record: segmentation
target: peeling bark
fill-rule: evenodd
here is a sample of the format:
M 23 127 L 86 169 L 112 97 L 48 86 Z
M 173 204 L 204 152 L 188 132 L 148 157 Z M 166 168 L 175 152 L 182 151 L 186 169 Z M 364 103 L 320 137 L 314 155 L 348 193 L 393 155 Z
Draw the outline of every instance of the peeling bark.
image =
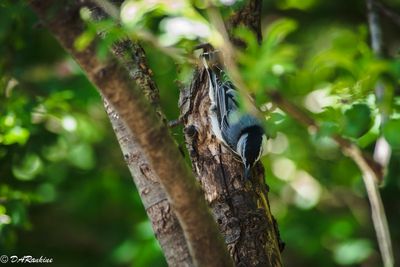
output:
M 214 216 L 224 237 L 229 251 L 237 266 L 282 266 L 280 251 L 281 244 L 275 220 L 271 214 L 268 199 L 268 189 L 264 182 L 264 170 L 262 164 L 258 163 L 253 169 L 251 182 L 243 178 L 243 166 L 239 159 L 216 139 L 211 130 L 209 118 L 209 112 L 210 102 L 208 94 L 208 77 L 204 69 L 200 68 L 196 71 L 191 85 L 181 93 L 180 103 L 181 117 L 185 127 L 184 132 L 188 150 L 192 161 L 193 169 L 203 189 L 205 197 L 211 208 Z

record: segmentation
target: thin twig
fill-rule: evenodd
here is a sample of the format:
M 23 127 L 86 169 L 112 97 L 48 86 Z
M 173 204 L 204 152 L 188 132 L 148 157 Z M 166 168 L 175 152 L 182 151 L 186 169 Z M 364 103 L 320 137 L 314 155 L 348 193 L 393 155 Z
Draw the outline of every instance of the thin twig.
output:
M 373 50 L 376 57 L 380 59 L 383 55 L 383 48 L 382 33 L 380 25 L 380 20 L 375 0 L 366 0 L 368 20 L 370 32 L 371 42 L 371 46 Z M 390 160 L 391 152 L 390 147 L 384 137 L 380 137 L 376 143 L 374 153 L 374 159 L 382 165 L 385 170 Z M 388 118 L 388 115 L 385 108 L 383 107 L 386 91 L 384 86 L 382 82 L 378 80 L 375 86 L 375 93 L 377 105 L 380 107 L 380 114 L 379 116 L 382 128 Z
M 363 179 L 371 206 L 371 214 L 377 237 L 378 242 L 382 255 L 385 267 L 389 267 L 393 266 L 393 257 L 392 248 L 386 214 L 384 210 L 381 197 L 377 186 L 377 182 L 381 181 L 383 176 L 382 167 L 371 159 L 369 156 L 364 153 L 356 146 L 348 140 L 338 135 L 334 135 L 333 138 L 339 146 L 344 154 L 353 160 L 361 171 Z M 309 116 L 301 109 L 287 100 L 277 91 L 273 91 L 268 93 L 269 98 L 281 109 L 293 118 L 308 128 L 310 132 L 315 132 L 319 130 L 319 126 L 314 119 Z
M 377 236 L 378 243 L 383 261 L 385 267 L 392 267 L 394 263 L 393 253 L 390 235 L 386 216 L 376 181 L 369 174 L 369 165 L 361 161 L 360 162 L 359 154 L 354 151 L 350 150 L 348 151 L 363 173 L 363 178 L 364 182 L 371 206 L 372 218 Z M 382 33 L 380 25 L 380 20 L 375 0 L 366 0 L 368 21 L 371 39 L 371 46 L 377 59 L 383 56 L 383 49 Z M 384 170 L 387 168 L 391 155 L 391 149 L 385 138 L 382 135 L 377 141 L 375 145 L 374 155 L 374 159 L 381 164 Z M 379 116 L 381 121 L 380 127 L 382 128 L 388 118 L 388 115 L 384 107 L 382 107 L 386 93 L 385 87 L 382 82 L 378 80 L 375 86 L 375 90 L 376 102 L 380 108 L 380 112 Z
M 374 4 L 375 0 L 366 0 L 367 7 L 368 11 L 368 20 L 371 38 L 371 45 L 374 52 L 377 57 L 381 57 L 382 55 L 382 34 L 380 26 L 380 19 Z
M 374 173 L 370 166 L 363 158 L 360 150 L 354 146 L 347 149 L 346 148 L 346 152 L 353 160 L 358 166 L 362 173 L 363 180 L 366 188 L 367 193 L 371 207 L 371 215 L 374 227 L 376 232 L 378 244 L 382 255 L 383 262 L 385 267 L 394 267 L 394 260 L 392 246 L 388 224 L 387 219 L 379 190 L 374 177 L 373 174 Z

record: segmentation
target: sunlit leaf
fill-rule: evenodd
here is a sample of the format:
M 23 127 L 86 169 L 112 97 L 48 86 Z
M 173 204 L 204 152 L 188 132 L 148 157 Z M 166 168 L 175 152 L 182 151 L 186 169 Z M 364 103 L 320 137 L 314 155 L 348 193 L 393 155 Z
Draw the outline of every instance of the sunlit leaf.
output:
M 351 265 L 360 263 L 367 259 L 371 255 L 373 251 L 371 243 L 369 240 L 359 239 L 357 240 L 350 240 L 343 243 L 336 247 L 334 254 L 334 258 L 337 263 L 341 265 Z
M 295 9 L 306 10 L 311 8 L 316 5 L 315 4 L 319 2 L 318 0 L 281 0 L 283 1 L 278 1 L 278 6 L 283 9 L 288 9 L 293 8 Z
M 289 34 L 297 29 L 297 23 L 295 20 L 289 19 L 280 19 L 275 21 L 269 25 L 268 26 L 265 33 L 264 34 L 264 40 L 262 45 L 263 49 L 270 49 L 274 46 L 275 46 L 284 40 Z
M 91 30 L 86 30 L 88 31 L 85 31 L 76 39 L 74 43 L 74 47 L 79 51 L 82 51 L 86 49 L 92 42 L 96 36 L 96 32 L 95 32 Z
M 0 143 L 4 143 L 6 145 L 14 144 L 15 143 L 19 143 L 20 145 L 24 145 L 27 141 L 30 135 L 30 132 L 26 129 L 19 126 L 15 126 L 5 133 L 1 139 L 0 137 Z

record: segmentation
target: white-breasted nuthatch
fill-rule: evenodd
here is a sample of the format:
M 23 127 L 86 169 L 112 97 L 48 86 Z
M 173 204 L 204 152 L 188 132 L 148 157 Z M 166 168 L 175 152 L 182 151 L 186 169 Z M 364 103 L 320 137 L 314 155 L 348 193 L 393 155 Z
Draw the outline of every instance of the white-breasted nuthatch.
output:
M 204 52 L 200 57 L 208 74 L 209 84 L 209 95 L 211 102 L 210 115 L 212 130 L 216 137 L 224 144 L 231 149 L 234 153 L 240 157 L 244 165 L 244 177 L 249 178 L 251 169 L 260 158 L 263 153 L 263 147 L 266 143 L 266 136 L 260 121 L 252 115 L 243 113 L 239 108 L 238 97 L 238 93 L 234 85 L 226 74 L 223 69 L 222 64 L 218 64 L 218 52 L 210 49 L 211 46 L 205 47 L 203 45 Z

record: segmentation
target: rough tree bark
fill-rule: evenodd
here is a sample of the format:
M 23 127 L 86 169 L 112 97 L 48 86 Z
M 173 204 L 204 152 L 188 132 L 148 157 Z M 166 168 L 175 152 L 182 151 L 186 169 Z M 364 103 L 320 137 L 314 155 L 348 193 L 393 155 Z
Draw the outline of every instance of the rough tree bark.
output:
M 108 104 L 106 99 L 104 99 L 105 108 L 119 143 L 127 165 L 131 173 L 148 216 L 152 224 L 153 229 L 162 249 L 167 262 L 171 266 L 191 266 L 193 265 L 182 229 L 169 203 L 165 192 L 160 183 L 160 179 L 154 171 L 149 161 L 134 136 L 130 133 L 125 124 L 116 111 Z M 151 103 L 156 106 L 156 110 L 160 111 L 158 105 L 158 91 L 153 82 L 145 75 L 149 75 L 148 68 L 145 58 L 144 52 L 139 45 L 127 40 L 116 43 L 113 48 L 114 53 L 128 70 L 132 78 L 140 87 Z
M 208 117 L 210 102 L 208 95 L 207 76 L 204 69 L 198 69 L 195 74 L 191 86 L 181 94 L 180 106 L 182 113 L 182 120 L 185 126 L 184 133 L 192 164 L 197 177 L 202 186 L 206 198 L 223 235 L 229 251 L 237 266 L 282 266 L 279 235 L 276 223 L 271 213 L 267 196 L 268 188 L 264 182 L 264 170 L 260 162 L 253 168 L 251 181 L 246 181 L 243 177 L 243 165 L 232 153 L 219 143 L 211 131 Z
M 142 93 L 136 86 L 132 85 L 130 78 L 126 72 L 112 56 L 107 62 L 102 62 L 96 58 L 94 43 L 83 51 L 77 51 L 73 45 L 75 40 L 83 32 L 83 26 L 79 16 L 79 9 L 68 1 L 36 0 L 29 3 L 39 17 L 64 47 L 75 59 L 85 72 L 87 76 L 118 113 L 129 131 L 136 139 L 145 153 L 160 181 L 183 229 L 195 266 L 232 266 L 232 261 L 228 254 L 224 243 L 210 213 L 199 188 L 194 179 L 191 171 L 185 163 L 166 126 L 157 116 L 153 108 L 145 99 Z
M 142 201 L 147 214 L 151 222 L 154 233 L 161 247 L 166 260 L 169 266 L 180 266 L 185 267 L 193 266 L 193 262 L 191 258 L 181 226 L 169 203 L 165 192 L 160 183 L 160 179 L 154 171 L 142 148 L 135 138 L 129 131 L 124 122 L 110 104 L 104 98 L 104 105 L 124 157 Z M 151 71 L 147 63 L 145 52 L 139 44 L 127 39 L 116 42 L 112 48 L 113 54 L 117 57 L 128 72 L 130 77 L 139 87 L 148 100 L 153 106 L 160 117 L 165 121 L 164 116 L 159 105 L 159 91 L 151 76 Z M 98 7 L 90 3 L 85 4 L 92 12 L 92 16 L 94 20 L 100 20 L 107 19 L 107 15 Z M 117 4 L 121 4 L 122 1 L 113 1 Z M 103 32 L 101 36 L 108 34 Z
M 108 115 L 124 156 L 127 165 L 131 173 L 139 193 L 147 214 L 151 222 L 156 237 L 162 249 L 167 262 L 169 266 L 194 266 L 192 262 L 183 232 L 175 215 L 167 199 L 165 192 L 161 186 L 158 175 L 153 171 L 149 161 L 143 152 L 143 150 L 129 131 L 123 121 L 115 110 L 105 100 L 104 102 L 106 111 Z
M 265 183 L 263 166 L 260 162 L 253 168 L 251 181 L 246 181 L 243 177 L 243 165 L 233 154 L 220 143 L 212 133 L 209 118 L 209 112 L 210 102 L 208 94 L 208 78 L 204 69 L 200 66 L 195 72 L 191 85 L 181 92 L 180 100 L 181 118 L 185 126 L 184 131 L 187 146 L 197 178 L 201 184 L 206 198 L 223 235 L 229 251 L 237 266 L 282 266 L 280 251 L 283 247 L 279 235 L 276 222 L 271 213 L 268 198 L 268 188 Z M 245 25 L 255 32 L 261 42 L 260 18 L 261 1 L 252 0 L 241 10 L 232 16 L 228 23 L 230 29 L 238 25 Z M 240 40 L 233 40 L 235 44 L 241 45 Z
M 126 75 L 114 60 L 105 63 L 97 60 L 92 46 L 81 52 L 76 51 L 73 47 L 74 40 L 81 34 L 83 27 L 78 15 L 78 7 L 67 1 L 38 0 L 30 2 L 33 8 L 65 48 L 71 53 L 86 72 L 89 78 L 97 87 L 107 100 L 105 105 L 129 167 L 134 175 L 143 201 L 169 263 L 172 266 L 230 266 L 231 262 L 218 238 L 219 234 L 213 224 L 208 220 L 209 214 L 197 188 L 190 180 L 190 171 L 183 165 L 177 150 L 163 123 L 155 117 L 154 108 L 157 104 L 158 92 L 148 75 L 143 52 L 138 46 L 127 41 L 123 41 L 114 46 L 114 54 L 122 60 L 130 75 Z M 204 70 L 200 69 L 196 73 L 189 91 L 190 95 L 183 94 L 181 99 L 182 117 L 185 123 L 185 133 L 194 168 L 216 219 L 224 236 L 231 255 L 238 266 L 282 266 L 279 249 L 279 234 L 274 220 L 270 212 L 267 196 L 267 188 L 264 184 L 264 171 L 260 163 L 254 168 L 251 182 L 242 180 L 242 164 L 234 159 L 231 153 L 221 146 L 210 133 L 207 113 L 209 104 Z M 247 25 L 256 32 L 260 40 L 260 23 L 251 14 L 252 8 L 256 17 L 260 14 L 261 2 L 257 0 L 250 0 L 248 5 L 229 22 L 232 27 L 241 24 Z M 153 106 L 148 105 L 137 88 L 131 86 L 129 79 L 134 79 Z M 165 197 L 167 196 L 183 227 L 180 228 Z M 193 260 L 189 256 L 181 234 L 183 228 Z M 157 183 L 157 176 L 161 181 L 164 187 Z M 125 54 L 131 49 L 133 55 Z

